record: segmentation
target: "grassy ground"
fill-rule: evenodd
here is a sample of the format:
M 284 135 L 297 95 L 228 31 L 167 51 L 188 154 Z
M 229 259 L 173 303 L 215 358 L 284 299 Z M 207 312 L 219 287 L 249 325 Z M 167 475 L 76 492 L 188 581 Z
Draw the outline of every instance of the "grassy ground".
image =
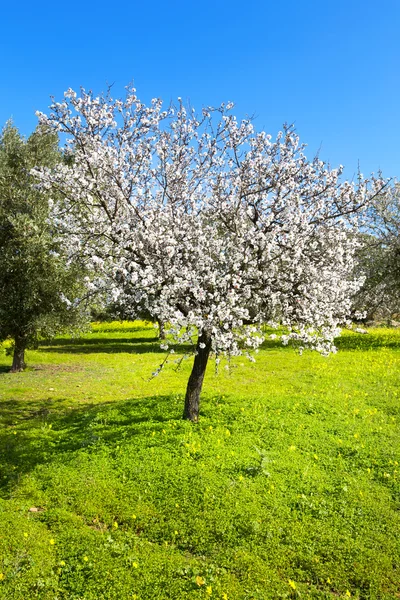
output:
M 8 374 L 9 358 L 0 355 L 0 598 L 10 600 L 125 600 L 190 599 L 249 600 L 355 598 L 373 600 L 400 599 L 400 443 L 399 436 L 400 330 L 375 330 L 366 335 L 348 333 L 339 340 L 340 353 L 326 358 L 307 351 L 301 356 L 270 341 L 252 364 L 242 357 L 234 361 L 231 372 L 222 369 L 217 377 L 211 363 L 205 382 L 200 424 L 182 422 L 183 394 L 192 361 L 184 361 L 178 373 L 169 364 L 159 377 L 148 380 L 163 359 L 152 326 L 141 323 L 95 325 L 92 332 L 80 339 L 60 338 L 28 353 L 29 370 L 21 374 Z

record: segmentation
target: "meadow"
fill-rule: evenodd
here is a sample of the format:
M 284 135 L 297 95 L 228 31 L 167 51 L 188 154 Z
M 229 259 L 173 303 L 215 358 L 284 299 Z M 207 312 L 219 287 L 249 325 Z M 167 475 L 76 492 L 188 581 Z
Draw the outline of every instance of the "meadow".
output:
M 153 325 L 143 322 L 94 324 L 91 331 L 79 338 L 59 337 L 28 352 L 28 369 L 23 373 L 9 374 L 10 357 L 0 353 L 0 598 L 7 600 L 191 600 L 202 599 L 235 600 L 318 599 L 393 600 L 400 597 L 400 438 L 399 434 L 400 358 L 400 329 L 373 329 L 364 335 L 346 331 L 338 341 L 339 352 L 326 358 L 307 350 L 302 355 L 271 340 L 259 351 L 255 364 L 240 356 L 217 374 L 212 360 L 204 383 L 200 424 L 182 421 L 183 397 L 192 360 L 168 364 L 158 377 L 150 378 L 164 358 Z M 176 347 L 175 356 L 178 361 L 188 349 Z

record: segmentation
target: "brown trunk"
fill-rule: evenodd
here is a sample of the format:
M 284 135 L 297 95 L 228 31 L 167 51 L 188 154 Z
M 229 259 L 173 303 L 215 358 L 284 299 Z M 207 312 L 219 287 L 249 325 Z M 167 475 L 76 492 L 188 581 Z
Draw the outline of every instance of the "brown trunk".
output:
M 165 333 L 165 329 L 164 322 L 161 320 L 157 319 L 157 323 L 159 328 L 159 339 L 164 340 L 166 337 Z
M 196 350 L 196 354 L 191 374 L 188 382 L 185 399 L 183 418 L 198 423 L 199 415 L 200 395 L 211 347 L 211 334 L 206 331 L 202 331 L 198 339 Z
M 26 366 L 25 361 L 26 337 L 16 337 L 15 342 L 12 366 L 10 372 L 14 373 L 15 372 L 20 372 L 24 370 Z

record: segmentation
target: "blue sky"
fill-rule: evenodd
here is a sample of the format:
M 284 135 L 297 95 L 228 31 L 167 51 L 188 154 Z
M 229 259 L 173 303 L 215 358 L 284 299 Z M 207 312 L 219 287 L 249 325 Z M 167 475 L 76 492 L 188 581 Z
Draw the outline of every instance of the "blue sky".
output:
M 158 96 L 169 102 L 179 96 L 190 101 L 193 106 L 214 105 L 230 100 L 235 102 L 238 117 L 254 114 L 256 127 L 275 135 L 284 122 L 294 123 L 302 141 L 307 143 L 310 158 L 319 149 L 320 157 L 334 166 L 345 164 L 345 177 L 352 178 L 359 162 L 363 174 L 382 169 L 385 176 L 400 178 L 399 144 L 400 140 L 400 4 L 398 0 L 297 1 L 291 0 L 178 2 L 143 1 L 121 2 L 26 2 L 2 3 L 0 103 L 0 123 L 10 118 L 25 136 L 36 126 L 35 109 L 46 112 L 51 95 L 60 100 L 65 89 L 82 87 L 101 93 L 112 83 L 114 96 L 121 96 L 125 85 L 133 80 L 143 101 Z

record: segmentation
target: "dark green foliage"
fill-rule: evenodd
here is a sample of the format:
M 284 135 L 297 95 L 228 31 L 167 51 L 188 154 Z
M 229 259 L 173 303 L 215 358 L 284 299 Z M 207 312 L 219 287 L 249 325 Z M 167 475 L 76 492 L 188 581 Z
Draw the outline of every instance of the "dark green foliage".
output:
M 376 198 L 368 211 L 367 230 L 361 237 L 362 243 L 358 257 L 358 272 L 365 277 L 365 281 L 355 300 L 356 308 L 367 313 L 367 319 L 380 321 L 400 317 L 400 187 L 396 184 L 383 195 Z
M 25 141 L 13 125 L 9 122 L 3 130 L 0 139 L 0 341 L 10 337 L 14 342 L 14 357 L 13 370 L 21 370 L 24 366 L 24 349 L 35 343 L 39 334 L 49 335 L 75 322 L 81 313 L 80 306 L 73 307 L 63 300 L 63 291 L 70 299 L 79 296 L 80 265 L 72 263 L 67 265 L 59 242 L 55 237 L 48 221 L 49 211 L 49 197 L 37 190 L 29 170 L 36 166 L 51 167 L 61 160 L 57 136 L 39 128 Z

